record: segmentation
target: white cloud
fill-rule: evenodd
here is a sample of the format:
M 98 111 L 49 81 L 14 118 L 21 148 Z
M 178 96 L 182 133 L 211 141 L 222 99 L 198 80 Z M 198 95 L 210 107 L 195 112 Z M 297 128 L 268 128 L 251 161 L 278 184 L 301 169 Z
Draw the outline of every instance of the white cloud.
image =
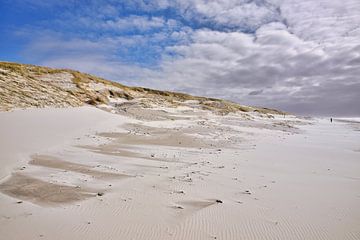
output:
M 358 41 L 360 36 L 360 2 L 357 0 L 304 0 L 300 1 L 294 0 L 284 0 L 280 6 L 283 17 L 286 19 L 290 29 L 295 34 L 301 38 L 308 41 L 316 41 L 319 43 L 330 43 L 328 42 L 343 44 L 343 40 L 346 39 L 350 41 Z
M 275 26 L 264 26 L 258 30 L 254 36 L 236 32 L 221 32 L 209 30 L 198 30 L 193 34 L 193 44 L 173 47 L 171 51 L 177 51 L 183 58 L 163 63 L 164 78 L 160 82 L 152 84 L 168 88 L 186 91 L 201 95 L 206 95 L 225 98 L 253 105 L 265 105 L 303 113 L 322 114 L 331 112 L 345 114 L 360 114 L 360 111 L 356 103 L 360 102 L 360 95 L 355 93 L 360 90 L 360 58 L 359 45 L 354 44 L 330 45 L 324 46 L 312 41 L 306 41 L 287 31 L 284 26 L 277 25 Z
M 90 40 L 76 37 L 67 40 L 58 35 L 51 38 L 37 38 L 29 45 L 28 54 L 35 53 L 42 57 L 38 62 L 46 65 L 75 68 L 84 71 L 94 73 L 115 80 L 120 80 L 129 84 L 187 92 L 195 94 L 225 98 L 247 104 L 274 107 L 301 113 L 326 114 L 360 114 L 360 79 L 360 0 L 252 0 L 180 0 L 162 0 L 152 1 L 134 0 L 128 2 L 127 7 L 150 12 L 168 8 L 173 8 L 183 20 L 193 23 L 186 26 L 178 19 L 142 16 L 114 17 L 110 20 L 82 18 L 83 24 L 97 29 L 101 28 L 117 31 L 132 29 L 146 31 L 156 28 L 158 32 L 145 35 L 140 33 L 132 36 L 108 36 Z M 156 46 L 163 54 L 158 66 L 152 69 L 139 67 L 134 64 L 125 63 L 113 53 L 133 46 Z M 109 8 L 110 14 L 115 14 L 117 9 Z M 163 44 L 167 41 L 174 41 L 174 44 Z
M 163 27 L 167 23 L 166 22 L 163 18 L 159 17 L 151 17 L 137 16 L 133 15 L 128 17 L 122 18 L 118 18 L 114 20 L 108 20 L 102 23 L 101 23 L 99 27 L 108 29 L 117 30 L 135 30 L 133 29 L 145 31 L 154 28 L 159 28 Z
M 223 0 L 208 1 L 202 0 L 193 0 L 186 3 L 188 4 L 185 8 L 191 18 L 201 17 L 203 21 L 209 21 L 226 28 L 232 27 L 235 28 L 247 29 L 252 31 L 265 23 L 281 20 L 278 12 L 276 6 L 263 2 L 265 1 Z

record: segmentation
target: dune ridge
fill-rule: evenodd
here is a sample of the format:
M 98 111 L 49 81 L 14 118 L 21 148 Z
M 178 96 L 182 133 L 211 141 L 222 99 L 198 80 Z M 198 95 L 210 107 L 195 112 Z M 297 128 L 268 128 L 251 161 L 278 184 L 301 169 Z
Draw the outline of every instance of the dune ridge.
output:
M 125 109 L 135 106 L 149 107 L 153 105 L 176 106 L 186 105 L 208 110 L 221 114 L 225 114 L 238 111 L 247 112 L 254 112 L 284 114 L 283 112 L 277 110 L 265 108 L 244 106 L 239 104 L 224 100 L 219 99 L 193 96 L 188 94 L 167 91 L 163 91 L 139 87 L 129 87 L 116 82 L 109 81 L 92 75 L 68 69 L 56 69 L 31 65 L 6 62 L 0 62 L 0 110 L 8 110 L 16 108 L 45 107 L 58 107 L 81 106 L 85 104 L 98 105 L 113 105 L 121 106 Z

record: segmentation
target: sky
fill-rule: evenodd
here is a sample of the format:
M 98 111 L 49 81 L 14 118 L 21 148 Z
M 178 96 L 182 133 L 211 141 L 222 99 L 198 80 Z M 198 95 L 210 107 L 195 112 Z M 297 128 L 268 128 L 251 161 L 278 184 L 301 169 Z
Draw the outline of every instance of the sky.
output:
M 151 0 L 0 0 L 0 61 L 6 61 L 26 63 L 61 68 L 70 68 L 93 74 L 128 85 L 183 92 L 197 95 L 221 98 L 247 105 L 269 107 L 304 115 L 343 116 L 360 116 L 360 0 Z

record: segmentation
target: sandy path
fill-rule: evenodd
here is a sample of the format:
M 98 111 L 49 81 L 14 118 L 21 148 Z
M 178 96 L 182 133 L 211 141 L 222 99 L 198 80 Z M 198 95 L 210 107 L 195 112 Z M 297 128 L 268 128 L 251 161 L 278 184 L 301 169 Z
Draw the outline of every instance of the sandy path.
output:
M 137 121 L 123 116 L 107 114 L 95 109 L 93 113 L 87 112 L 87 121 L 92 124 L 90 132 L 75 133 L 67 136 L 64 144 L 59 139 L 56 146 L 48 150 L 45 139 L 38 147 L 25 151 L 28 161 L 33 161 L 23 169 L 13 170 L 13 176 L 32 176 L 54 192 L 50 184 L 65 187 L 65 200 L 59 203 L 52 198 L 45 198 L 46 205 L 36 199 L 41 193 L 31 197 L 16 193 L 16 183 L 11 185 L 11 194 L 7 193 L 12 178 L 2 179 L 7 188 L 0 187 L 4 194 L 0 194 L 0 234 L 5 239 L 315 239 L 360 239 L 360 174 L 359 133 L 342 121 L 331 124 L 324 120 L 317 120 L 314 125 L 298 125 L 299 129 L 292 129 L 274 119 L 257 118 L 245 122 L 238 116 L 219 117 L 205 114 L 201 120 L 190 115 L 177 120 Z M 59 120 L 64 112 L 51 110 L 51 115 L 55 111 Z M 73 110 L 79 117 L 84 115 L 83 110 Z M 68 196 L 80 197 L 74 199 L 66 200 Z M 23 143 L 31 140 L 24 138 Z

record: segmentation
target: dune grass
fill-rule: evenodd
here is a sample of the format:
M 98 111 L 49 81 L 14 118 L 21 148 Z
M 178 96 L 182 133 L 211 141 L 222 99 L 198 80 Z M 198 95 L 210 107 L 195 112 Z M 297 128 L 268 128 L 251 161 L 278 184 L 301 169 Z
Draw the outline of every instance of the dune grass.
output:
M 0 68 L 6 71 L 0 71 L 0 85 L 1 83 L 1 75 L 8 76 L 13 75 L 17 75 L 27 79 L 31 79 L 37 81 L 41 81 L 36 78 L 46 74 L 53 74 L 66 72 L 72 74 L 72 81 L 76 87 L 76 89 L 72 90 L 59 89 L 59 91 L 64 91 L 65 93 L 78 98 L 81 102 L 94 105 L 104 104 L 108 104 L 109 100 L 109 97 L 118 98 L 123 98 L 128 100 L 132 100 L 136 98 L 144 98 L 150 101 L 165 102 L 175 106 L 180 103 L 190 100 L 198 101 L 199 105 L 204 109 L 216 112 L 220 114 L 226 114 L 239 111 L 244 112 L 258 112 L 262 114 L 286 114 L 286 113 L 273 109 L 245 106 L 229 101 L 220 99 L 205 97 L 193 96 L 189 94 L 169 91 L 164 91 L 147 88 L 126 86 L 120 83 L 111 81 L 92 75 L 69 69 L 57 69 L 46 67 L 32 65 L 7 62 L 0 62 Z M 106 88 L 101 91 L 97 91 L 88 86 L 91 83 L 103 84 Z

